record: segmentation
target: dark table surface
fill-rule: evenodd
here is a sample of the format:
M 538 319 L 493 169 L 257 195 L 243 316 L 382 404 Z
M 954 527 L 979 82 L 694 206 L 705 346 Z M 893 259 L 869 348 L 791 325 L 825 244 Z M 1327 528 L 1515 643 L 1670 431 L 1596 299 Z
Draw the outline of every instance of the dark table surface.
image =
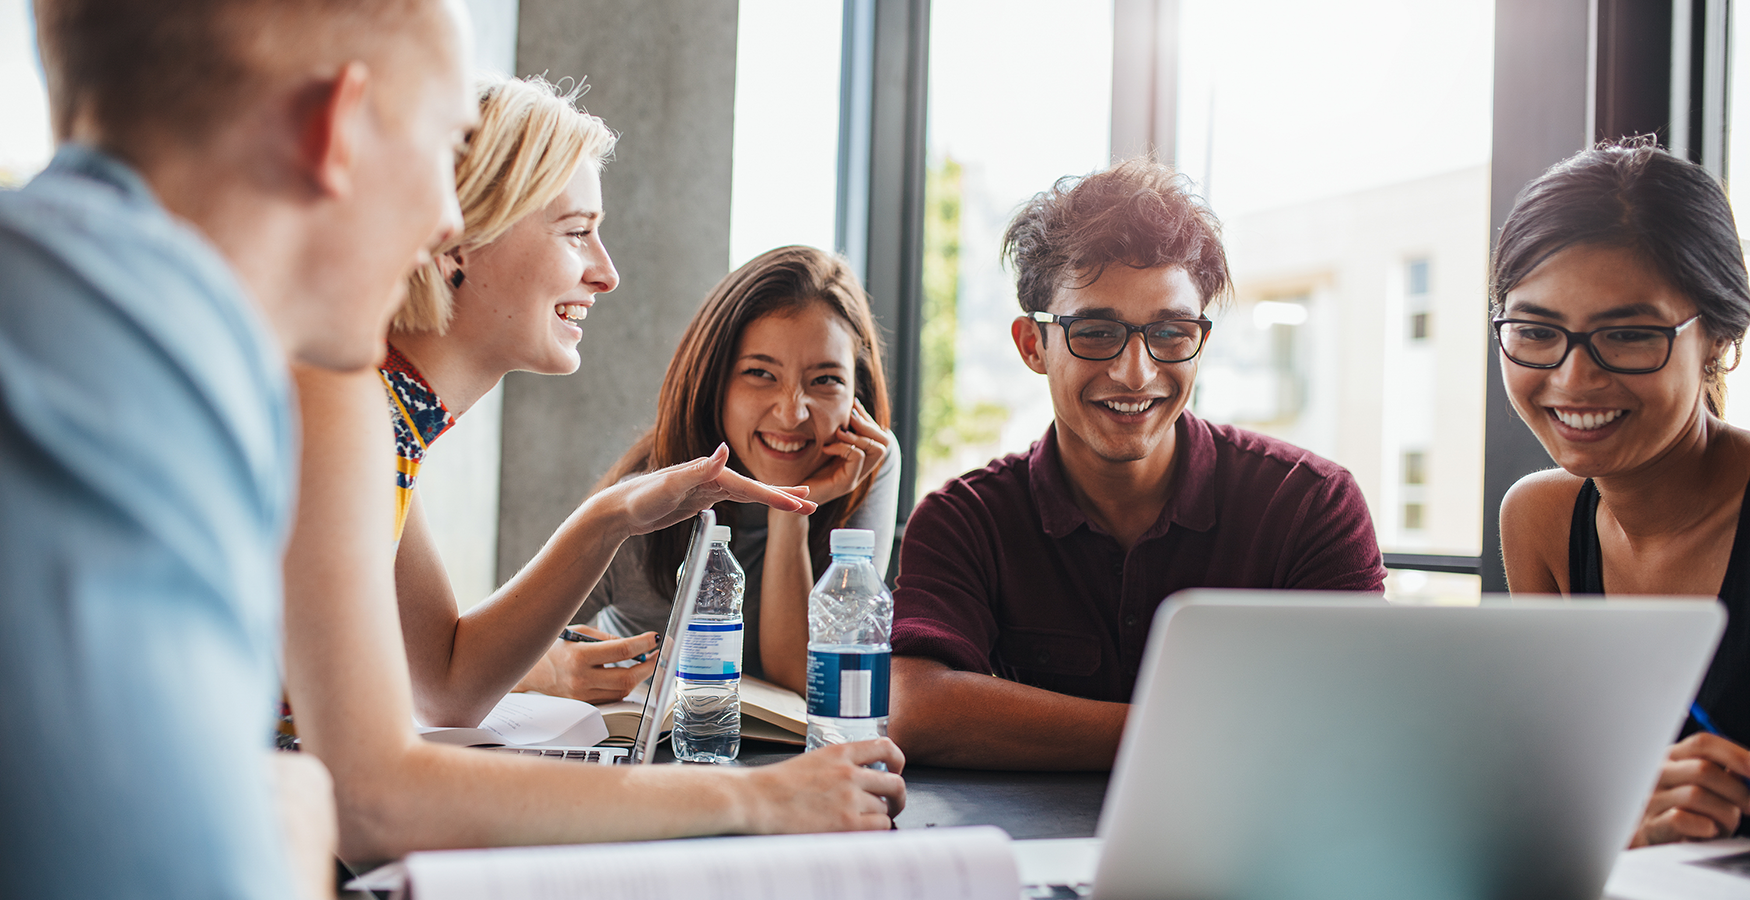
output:
M 1014 839 L 1093 837 L 1109 777 L 1104 773 L 1000 772 L 909 766 L 904 773 L 907 785 L 907 807 L 895 820 L 900 829 L 991 824 L 1002 828 Z M 801 747 L 744 739 L 738 761 L 742 765 L 765 765 L 792 757 Z M 658 761 L 673 760 L 667 743 L 658 750 Z

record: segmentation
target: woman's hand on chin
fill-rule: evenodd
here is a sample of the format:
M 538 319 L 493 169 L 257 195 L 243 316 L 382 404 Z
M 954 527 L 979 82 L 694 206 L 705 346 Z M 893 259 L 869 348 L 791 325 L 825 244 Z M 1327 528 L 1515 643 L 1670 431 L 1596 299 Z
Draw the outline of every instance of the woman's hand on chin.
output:
M 741 475 L 727 467 L 729 452 L 727 444 L 721 444 L 711 456 L 644 474 L 624 481 L 602 492 L 598 497 L 618 499 L 628 534 L 646 534 L 685 520 L 705 509 L 725 501 L 762 503 L 777 511 L 810 514 L 818 507 L 809 500 L 810 490 L 807 486 L 774 487 Z
M 1750 751 L 1723 737 L 1698 732 L 1670 747 L 1656 786 L 1630 847 L 1690 840 L 1707 840 L 1733 835 L 1742 817 L 1750 813 L 1750 788 L 1744 779 L 1750 776 Z
M 880 470 L 889 449 L 897 439 L 892 433 L 882 428 L 865 410 L 859 400 L 852 407 L 849 424 L 838 429 L 833 442 L 823 445 L 820 451 L 835 458 L 827 461 L 803 483 L 810 489 L 808 496 L 818 504 L 828 502 L 849 493 L 865 480 L 873 478 Z

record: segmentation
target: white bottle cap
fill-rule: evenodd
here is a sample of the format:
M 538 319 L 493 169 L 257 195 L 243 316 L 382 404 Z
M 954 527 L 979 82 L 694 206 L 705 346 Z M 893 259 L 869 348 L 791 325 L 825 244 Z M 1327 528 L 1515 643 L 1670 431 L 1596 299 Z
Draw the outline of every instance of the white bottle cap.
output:
M 835 555 L 859 555 L 872 557 L 874 552 L 874 531 L 866 529 L 834 529 L 830 534 L 829 544 L 830 552 Z
M 732 531 L 731 526 L 719 525 L 713 525 L 709 531 L 707 537 L 709 542 L 720 542 L 727 543 L 731 541 Z

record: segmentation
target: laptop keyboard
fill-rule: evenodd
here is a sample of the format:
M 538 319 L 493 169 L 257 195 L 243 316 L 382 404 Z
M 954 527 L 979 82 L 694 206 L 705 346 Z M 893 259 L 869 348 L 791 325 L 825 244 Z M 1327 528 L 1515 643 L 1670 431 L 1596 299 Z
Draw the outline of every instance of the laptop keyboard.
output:
M 589 763 L 608 764 L 625 764 L 630 762 L 629 751 L 624 747 L 560 748 L 491 747 L 492 751 Z

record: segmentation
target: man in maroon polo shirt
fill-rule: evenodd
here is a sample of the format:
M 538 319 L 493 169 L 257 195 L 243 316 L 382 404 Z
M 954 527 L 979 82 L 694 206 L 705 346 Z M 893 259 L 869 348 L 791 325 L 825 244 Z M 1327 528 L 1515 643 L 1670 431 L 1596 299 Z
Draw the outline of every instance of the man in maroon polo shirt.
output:
M 920 502 L 906 528 L 895 595 L 890 733 L 912 762 L 981 768 L 1108 770 L 1114 759 L 1153 614 L 1165 596 L 1192 586 L 1381 591 L 1385 573 L 1371 520 L 1359 487 L 1344 468 L 1280 440 L 1195 418 L 1186 411 L 1210 322 L 1203 313 L 1229 286 L 1216 220 L 1166 165 L 1134 160 L 1041 193 L 1013 221 L 1004 240 L 1024 314 L 1012 324 L 1012 337 L 1027 366 L 1047 377 L 1056 421 L 1032 448 L 955 479 Z

